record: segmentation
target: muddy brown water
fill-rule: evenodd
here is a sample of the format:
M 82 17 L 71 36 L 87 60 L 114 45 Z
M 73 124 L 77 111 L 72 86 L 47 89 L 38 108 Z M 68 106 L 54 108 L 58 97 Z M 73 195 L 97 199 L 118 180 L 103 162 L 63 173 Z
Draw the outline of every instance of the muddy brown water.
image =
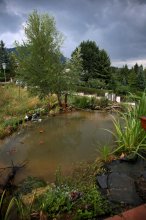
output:
M 99 153 L 97 149 L 105 144 L 113 146 L 113 139 L 111 134 L 103 129 L 113 130 L 112 115 L 108 113 L 88 112 L 74 112 L 72 113 L 64 114 L 53 117 L 49 117 L 41 122 L 33 122 L 31 127 L 26 128 L 20 132 L 6 139 L 0 143 L 0 167 L 10 166 L 12 159 L 15 164 L 20 163 L 25 160 L 29 161 L 26 166 L 26 167 L 19 171 L 16 176 L 16 183 L 21 181 L 28 176 L 36 176 L 44 179 L 48 181 L 53 181 L 55 177 L 55 172 L 58 167 L 60 167 L 64 175 L 69 174 L 72 170 L 75 165 L 81 162 L 95 160 Z

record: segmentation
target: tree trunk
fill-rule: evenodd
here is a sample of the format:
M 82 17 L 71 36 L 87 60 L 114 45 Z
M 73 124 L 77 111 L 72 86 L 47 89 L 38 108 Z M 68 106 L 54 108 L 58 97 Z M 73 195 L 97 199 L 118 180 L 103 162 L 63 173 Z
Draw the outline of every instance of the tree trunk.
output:
M 69 93 L 65 93 L 65 100 L 64 98 L 65 102 L 65 109 L 67 106 L 68 94 Z
M 58 102 L 60 107 L 62 107 L 61 94 L 57 94 Z

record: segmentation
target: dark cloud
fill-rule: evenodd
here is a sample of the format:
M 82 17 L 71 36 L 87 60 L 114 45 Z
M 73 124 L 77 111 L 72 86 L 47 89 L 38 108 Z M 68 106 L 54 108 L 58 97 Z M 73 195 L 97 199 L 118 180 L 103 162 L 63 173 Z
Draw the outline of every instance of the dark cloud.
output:
M 19 30 L 21 22 L 22 22 L 21 16 L 14 14 L 10 11 L 9 12 L 9 8 L 6 1 L 4 0 L 0 0 L 0 33 L 7 32 L 15 32 Z
M 8 31 L 17 33 L 20 28 L 21 23 L 25 21 L 28 14 L 34 9 L 36 9 L 40 12 L 46 12 L 54 16 L 56 20 L 57 27 L 66 37 L 65 44 L 63 48 L 65 54 L 69 56 L 73 49 L 80 44 L 81 40 L 95 40 L 98 46 L 107 50 L 112 60 L 124 61 L 134 59 L 146 59 L 146 21 L 146 0 L 40 0 L 26 0 L 28 1 L 20 0 L 0 0 L 0 32 L 1 34 Z

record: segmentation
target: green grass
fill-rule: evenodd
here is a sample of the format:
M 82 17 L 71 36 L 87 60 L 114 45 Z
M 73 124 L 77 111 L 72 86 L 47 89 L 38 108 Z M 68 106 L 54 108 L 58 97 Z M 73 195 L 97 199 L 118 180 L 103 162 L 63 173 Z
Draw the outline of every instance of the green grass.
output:
M 1 95 L 0 98 L 0 138 L 1 138 L 8 135 L 10 130 L 6 129 L 9 126 L 14 127 L 14 131 L 15 130 L 15 126 L 17 122 L 21 119 L 24 119 L 25 114 L 29 111 L 34 109 L 37 108 L 42 105 L 42 102 L 37 98 L 39 97 L 34 97 L 30 96 L 26 89 L 20 88 L 18 86 L 14 85 L 8 85 L 4 86 L 0 86 L 0 93 L 4 95 Z

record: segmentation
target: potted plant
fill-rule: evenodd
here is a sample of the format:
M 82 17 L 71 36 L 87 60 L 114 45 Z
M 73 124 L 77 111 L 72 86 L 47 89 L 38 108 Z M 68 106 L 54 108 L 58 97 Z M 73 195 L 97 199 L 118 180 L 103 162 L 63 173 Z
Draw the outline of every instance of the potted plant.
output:
M 141 123 L 141 125 L 144 130 L 146 130 L 146 116 L 142 116 L 140 117 Z

